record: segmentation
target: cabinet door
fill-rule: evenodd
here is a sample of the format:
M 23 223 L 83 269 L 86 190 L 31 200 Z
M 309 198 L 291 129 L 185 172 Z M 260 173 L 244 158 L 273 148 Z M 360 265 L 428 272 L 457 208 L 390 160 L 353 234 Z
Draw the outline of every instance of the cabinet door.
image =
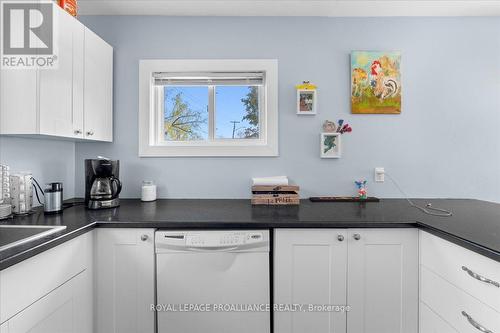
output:
M 0 68 L 0 134 L 37 134 L 38 128 L 37 106 L 38 100 L 38 69 L 14 69 Z M 24 35 L 24 24 L 11 25 L 11 34 Z M 0 1 L 0 5 L 3 5 L 3 1 Z M 4 40 L 0 38 L 0 43 Z
M 38 77 L 38 70 L 32 69 L 0 69 L 0 134 L 37 134 L 38 130 L 37 115 Z
M 348 237 L 348 288 L 347 297 L 351 310 L 347 315 L 347 322 L 348 332 L 355 333 L 416 333 L 418 328 L 418 234 L 416 229 L 350 229 Z
M 88 296 L 92 294 L 92 289 L 87 288 L 89 278 L 87 270 L 74 277 L 10 319 L 1 326 L 1 333 L 50 333 L 54 332 L 75 333 L 92 333 L 92 299 Z
M 276 229 L 275 233 L 274 254 L 274 303 L 286 305 L 295 304 L 303 305 L 305 312 L 275 311 L 274 316 L 275 333 L 308 333 L 313 332 L 317 333 L 346 332 L 346 317 L 345 312 L 332 312 L 310 311 L 308 304 L 321 305 L 346 305 L 346 298 L 347 238 L 345 230 L 325 229 Z
M 73 35 L 73 92 L 72 109 L 73 131 L 73 137 L 78 138 L 84 138 L 84 31 L 85 27 L 77 19 L 73 19 L 74 24 Z
M 73 105 L 73 35 L 78 23 L 75 19 L 63 10 L 59 8 L 54 9 L 55 20 L 59 27 L 56 34 L 54 43 L 57 47 L 58 64 L 56 68 L 44 69 L 40 69 L 39 90 L 39 114 L 40 134 L 68 137 L 73 137 L 74 133 L 72 109 Z
M 99 228 L 97 232 L 97 291 L 96 295 L 97 301 L 97 332 L 102 333 L 116 332 L 125 333 L 131 332 L 140 333 L 153 333 L 155 324 L 154 311 L 150 311 L 150 306 L 155 303 L 154 290 L 154 229 L 114 229 Z
M 113 48 L 105 42 L 98 36 L 85 27 L 84 58 L 84 130 L 85 138 L 92 140 L 108 141 L 112 141 L 112 108 L 113 90 L 112 86 L 113 72 Z

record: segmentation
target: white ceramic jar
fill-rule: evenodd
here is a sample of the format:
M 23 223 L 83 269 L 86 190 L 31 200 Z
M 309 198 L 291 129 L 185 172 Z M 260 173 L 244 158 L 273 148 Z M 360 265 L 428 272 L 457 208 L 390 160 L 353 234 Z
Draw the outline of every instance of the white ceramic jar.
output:
M 141 194 L 141 201 L 149 202 L 150 201 L 155 201 L 157 198 L 157 188 L 153 181 L 143 181 L 142 185 Z

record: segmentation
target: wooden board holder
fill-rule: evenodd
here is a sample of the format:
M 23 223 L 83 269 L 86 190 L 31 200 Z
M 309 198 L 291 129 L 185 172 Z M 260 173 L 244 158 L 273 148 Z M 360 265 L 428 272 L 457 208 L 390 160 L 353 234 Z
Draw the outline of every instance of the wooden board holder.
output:
M 363 199 L 356 197 L 340 197 L 330 196 L 327 196 L 323 197 L 311 197 L 309 198 L 311 202 L 379 202 L 380 200 L 379 198 L 373 197 L 369 197 L 365 199 Z
M 252 205 L 300 205 L 299 186 L 291 185 L 257 185 L 252 187 L 252 197 L 251 201 Z

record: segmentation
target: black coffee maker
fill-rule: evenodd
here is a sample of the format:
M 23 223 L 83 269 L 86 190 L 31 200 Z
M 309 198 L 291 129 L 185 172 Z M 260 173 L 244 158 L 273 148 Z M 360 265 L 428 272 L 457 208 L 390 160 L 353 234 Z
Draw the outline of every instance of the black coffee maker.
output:
M 122 185 L 119 179 L 119 160 L 110 160 L 99 156 L 98 159 L 85 159 L 85 205 L 90 209 L 96 209 L 111 208 L 119 206 L 119 200 L 118 196 L 121 191 Z

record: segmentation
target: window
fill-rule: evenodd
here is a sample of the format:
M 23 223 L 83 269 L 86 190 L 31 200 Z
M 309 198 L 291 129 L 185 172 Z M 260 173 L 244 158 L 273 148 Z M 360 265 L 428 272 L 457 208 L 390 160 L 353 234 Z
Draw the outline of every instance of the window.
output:
M 277 156 L 278 152 L 277 137 L 277 60 L 143 60 L 140 64 L 140 79 L 139 156 Z

